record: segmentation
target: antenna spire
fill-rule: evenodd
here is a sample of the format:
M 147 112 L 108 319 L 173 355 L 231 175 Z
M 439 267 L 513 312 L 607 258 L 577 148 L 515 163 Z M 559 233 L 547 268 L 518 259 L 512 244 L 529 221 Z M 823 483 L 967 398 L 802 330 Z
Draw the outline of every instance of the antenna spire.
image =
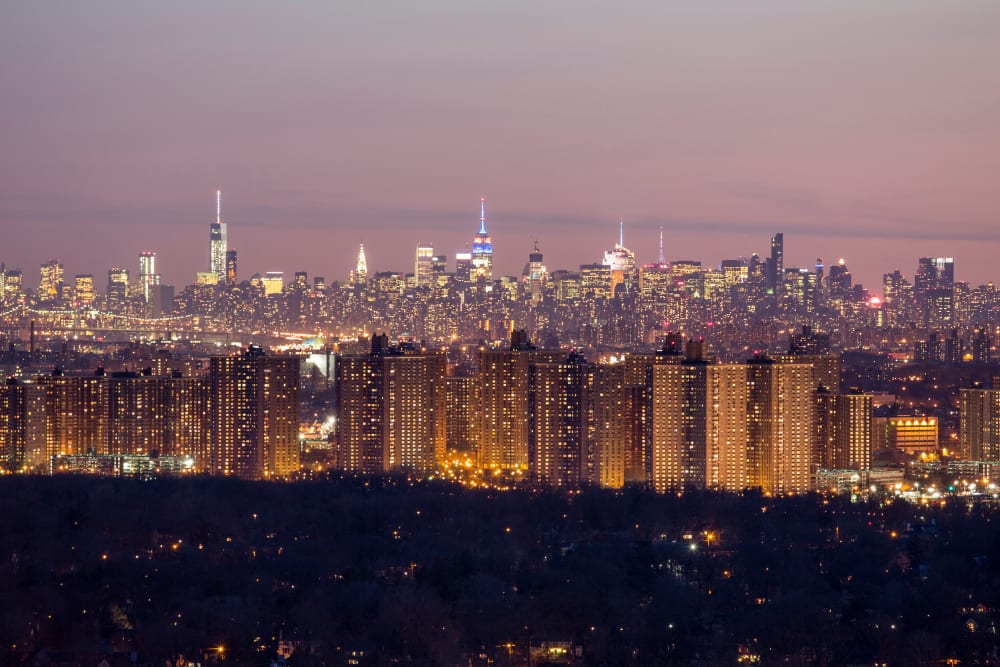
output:
M 624 247 L 623 238 L 623 218 L 620 217 L 620 230 L 619 245 L 620 247 Z
M 485 197 L 481 197 L 481 210 L 480 223 L 479 234 L 484 236 L 487 234 L 486 227 L 485 201 Z
M 217 193 L 217 223 L 221 223 L 221 189 L 218 189 L 216 195 Z
M 663 229 L 662 224 L 659 228 L 659 252 L 658 263 L 661 265 L 665 264 L 664 250 L 663 241 Z

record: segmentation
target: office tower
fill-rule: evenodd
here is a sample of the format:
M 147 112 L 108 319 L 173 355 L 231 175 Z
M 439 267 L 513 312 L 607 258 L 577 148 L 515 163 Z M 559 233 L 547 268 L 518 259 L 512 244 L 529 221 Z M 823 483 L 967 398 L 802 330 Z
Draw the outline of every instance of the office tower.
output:
M 74 302 L 79 305 L 84 306 L 88 306 L 92 304 L 95 298 L 94 278 L 92 274 L 77 274 L 74 279 Z
M 723 274 L 726 287 L 728 288 L 745 283 L 749 278 L 749 267 L 746 259 L 729 259 L 727 260 L 722 260 L 720 264 L 720 269 Z
M 387 336 L 374 334 L 370 355 L 344 355 L 337 365 L 339 431 L 338 436 L 338 462 L 341 469 L 376 474 L 394 471 L 404 471 L 423 475 L 432 473 L 445 456 L 448 431 L 447 416 L 446 358 L 443 352 L 421 350 L 409 345 L 389 346 Z
M 623 246 L 623 224 L 620 220 L 620 229 L 619 240 L 611 250 L 605 251 L 602 264 L 608 268 L 610 280 L 609 292 L 611 296 L 616 296 L 619 285 L 625 295 L 633 293 L 638 289 L 638 275 L 636 270 L 635 253 Z
M 639 289 L 642 300 L 646 303 L 656 306 L 666 305 L 671 299 L 674 289 L 674 282 L 669 264 L 648 264 L 641 267 L 639 274 Z
M 24 293 L 23 284 L 23 275 L 22 271 L 15 269 L 8 269 L 5 274 L 3 292 L 0 296 L 0 299 L 8 302 L 20 300 Z
M 62 296 L 62 292 L 64 280 L 64 269 L 62 264 L 53 259 L 43 263 L 40 268 L 39 298 L 43 301 L 58 301 Z
M 276 295 L 280 295 L 284 288 L 283 272 L 277 271 L 268 271 L 265 275 L 261 282 L 263 287 L 265 296 Z
M 156 272 L 156 256 L 155 252 L 147 251 L 140 253 L 139 262 L 139 279 L 144 299 L 147 304 L 152 302 L 154 298 L 154 287 L 160 285 L 160 277 Z
M 789 268 L 785 270 L 783 281 L 780 286 L 782 294 L 787 295 L 795 306 L 801 311 L 808 313 L 815 312 L 818 303 L 819 285 L 818 276 L 807 269 Z
M 830 267 L 828 279 L 828 292 L 830 300 L 843 301 L 849 299 L 852 286 L 852 276 L 846 265 L 845 260 L 841 258 L 838 263 Z
M 529 397 L 531 421 L 529 456 L 529 468 L 533 482 L 547 486 L 573 488 L 590 479 L 594 466 L 589 448 L 590 406 L 590 392 L 593 381 L 592 367 L 581 354 L 571 353 L 561 359 L 537 358 L 530 364 L 529 379 Z
M 417 244 L 414 266 L 414 282 L 416 287 L 421 288 L 434 288 L 436 281 L 434 271 L 434 250 L 432 244 Z
M 612 295 L 611 288 L 611 271 L 609 266 L 598 263 L 580 265 L 580 298 L 589 301 L 600 299 L 610 299 Z
M 251 479 L 285 477 L 297 471 L 299 466 L 298 415 L 299 358 L 292 356 L 267 355 L 261 348 L 252 346 L 240 355 L 210 358 L 209 377 L 209 392 L 213 473 Z
M 766 268 L 766 289 L 773 294 L 777 294 L 781 291 L 784 275 L 784 262 L 783 233 L 778 232 L 771 238 L 771 253 Z
M 216 212 L 216 221 L 210 225 L 210 264 L 209 271 L 217 276 L 219 284 L 225 284 L 227 280 L 227 224 L 221 219 L 221 190 L 217 190 L 216 197 L 217 201 Z
M 547 270 L 543 262 L 543 255 L 536 242 L 535 246 L 529 255 L 528 262 L 525 266 L 522 277 L 525 293 L 532 303 L 538 304 L 542 297 L 542 290 L 548 278 Z
M 932 328 L 947 328 L 952 326 L 954 311 L 954 259 L 949 257 L 929 258 L 925 257 L 918 260 L 918 268 L 914 280 L 913 288 L 922 325 Z
M 473 240 L 471 252 L 471 282 L 475 282 L 481 279 L 488 281 L 493 280 L 493 249 L 491 237 L 488 235 L 486 227 L 485 198 L 481 198 L 481 212 L 479 229 Z
M 885 448 L 891 450 L 900 450 L 910 455 L 933 452 L 937 450 L 939 445 L 939 425 L 937 419 L 932 417 L 910 415 L 885 418 L 873 419 L 873 442 L 877 440 L 884 444 Z M 880 429 L 884 433 L 877 433 Z
M 765 493 L 806 492 L 810 487 L 814 421 L 813 372 L 811 364 L 791 363 L 778 363 L 764 356 L 759 356 L 747 362 L 748 397 L 747 404 L 747 428 L 748 486 L 761 488 Z
M 994 388 L 987 389 L 979 382 L 975 382 L 971 388 L 961 389 L 959 393 L 960 433 L 960 454 L 962 458 L 975 461 L 1000 461 L 1000 391 Z
M 431 267 L 434 278 L 433 279 L 435 286 L 440 287 L 444 286 L 447 281 L 447 255 L 436 255 L 432 257 L 431 263 Z
M 236 250 L 226 250 L 226 285 L 232 287 L 238 285 L 238 258 Z
M 368 274 L 366 257 L 363 243 L 361 243 L 358 252 L 355 267 L 350 273 L 349 282 L 356 287 L 363 287 L 367 285 Z
M 128 288 L 129 278 L 128 270 L 123 268 L 111 268 L 108 273 L 108 281 L 106 294 L 109 305 L 115 306 L 123 304 L 129 296 L 129 292 Z

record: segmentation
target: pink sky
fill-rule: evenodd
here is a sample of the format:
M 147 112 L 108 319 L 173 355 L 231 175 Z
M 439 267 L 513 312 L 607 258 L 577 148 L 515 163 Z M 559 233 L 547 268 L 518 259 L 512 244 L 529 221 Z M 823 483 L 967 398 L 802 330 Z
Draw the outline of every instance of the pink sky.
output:
M 451 258 L 476 232 L 479 196 L 487 196 L 498 269 L 518 273 L 536 239 L 551 270 L 596 261 L 617 237 L 617 220 L 624 217 L 626 242 L 644 263 L 655 259 L 658 226 L 665 227 L 667 259 L 719 260 L 767 250 L 771 233 L 785 232 L 787 267 L 846 258 L 856 277 L 878 292 L 881 273 L 899 268 L 911 276 L 918 256 L 955 256 L 957 278 L 977 284 L 1000 277 L 995 259 L 1000 249 L 1000 2 L 977 0 L 949 3 L 918 0 L 597 3 L 588 1 L 476 3 L 429 0 L 419 3 L 194 3 L 5 3 L 0 10 L 0 257 L 36 283 L 38 263 L 52 256 L 63 260 L 67 274 L 94 272 L 100 284 L 112 264 L 136 269 L 140 250 L 156 250 L 165 281 L 183 286 L 208 265 L 208 225 L 214 217 L 214 190 L 221 186 L 231 245 L 239 251 L 241 273 L 302 270 L 344 280 L 360 241 L 366 242 L 370 270 L 411 270 L 414 247 L 423 240 Z

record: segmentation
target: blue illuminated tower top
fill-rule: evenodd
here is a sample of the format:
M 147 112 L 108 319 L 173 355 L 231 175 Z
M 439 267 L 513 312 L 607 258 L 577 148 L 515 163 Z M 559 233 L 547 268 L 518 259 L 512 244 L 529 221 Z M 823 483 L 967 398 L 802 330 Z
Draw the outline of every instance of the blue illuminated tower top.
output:
M 493 251 L 491 238 L 488 234 L 486 227 L 485 199 L 484 196 L 481 200 L 481 210 L 479 230 L 473 240 L 471 251 L 473 268 L 472 279 L 481 277 L 487 280 L 492 280 L 492 257 Z

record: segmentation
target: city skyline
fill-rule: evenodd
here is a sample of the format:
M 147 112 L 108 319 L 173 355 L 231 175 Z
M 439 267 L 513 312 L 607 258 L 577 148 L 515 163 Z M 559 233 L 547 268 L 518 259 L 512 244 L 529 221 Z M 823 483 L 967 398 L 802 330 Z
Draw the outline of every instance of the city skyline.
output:
M 205 264 L 200 252 L 213 189 L 226 191 L 231 246 L 240 250 L 240 265 L 257 271 L 301 269 L 341 281 L 363 240 L 374 268 L 399 270 L 410 264 L 415 244 L 428 241 L 450 258 L 467 244 L 477 196 L 489 199 L 498 274 L 516 274 L 537 240 L 550 266 L 572 268 L 581 256 L 599 256 L 616 236 L 619 217 L 640 263 L 654 261 L 658 229 L 664 226 L 667 256 L 706 262 L 766 250 L 766 239 L 778 228 L 788 235 L 787 266 L 808 266 L 820 255 L 828 264 L 844 256 L 860 281 L 873 290 L 882 272 L 910 269 L 916 256 L 955 256 L 962 281 L 986 283 L 1000 236 L 996 223 L 1000 93 L 990 84 L 1000 42 L 1000 6 L 982 1 L 949 8 L 928 2 L 842 3 L 797 7 L 770 0 L 748 7 L 715 1 L 688 8 L 634 2 L 610 12 L 597 6 L 516 4 L 473 11 L 437 3 L 414 8 L 312 8 L 277 14 L 256 6 L 179 4 L 168 8 L 119 5 L 111 13 L 64 6 L 57 15 L 33 4 L 6 7 L 0 29 L 1 83 L 16 102 L 0 110 L 5 146 L 0 155 L 0 217 L 6 233 L 3 259 L 26 270 L 56 256 L 73 272 L 97 274 L 144 250 L 156 250 L 165 279 L 181 285 Z

